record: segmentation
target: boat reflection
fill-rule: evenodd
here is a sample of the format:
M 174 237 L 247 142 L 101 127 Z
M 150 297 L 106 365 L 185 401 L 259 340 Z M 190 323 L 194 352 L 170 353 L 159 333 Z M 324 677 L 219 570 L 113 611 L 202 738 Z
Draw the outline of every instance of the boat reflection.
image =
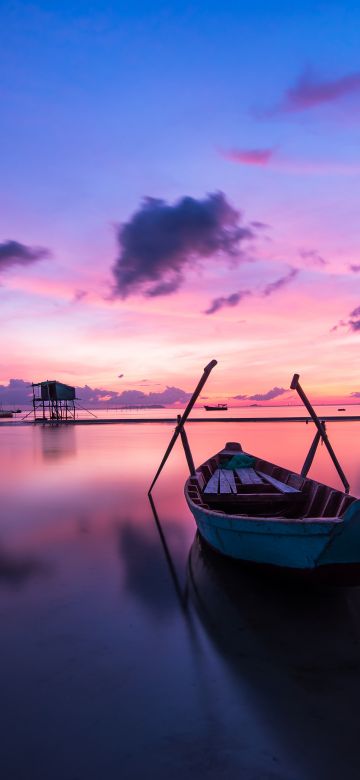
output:
M 254 705 L 258 709 L 274 737 L 274 743 L 283 745 L 284 753 L 300 768 L 299 777 L 315 778 L 358 777 L 360 772 L 360 756 L 356 747 L 358 736 L 358 710 L 360 695 L 360 589 L 318 589 L 295 586 L 260 577 L 237 562 L 226 559 L 211 550 L 197 534 L 190 551 L 188 562 L 188 586 L 189 596 L 212 644 L 225 662 L 234 684 L 243 690 L 245 685 Z

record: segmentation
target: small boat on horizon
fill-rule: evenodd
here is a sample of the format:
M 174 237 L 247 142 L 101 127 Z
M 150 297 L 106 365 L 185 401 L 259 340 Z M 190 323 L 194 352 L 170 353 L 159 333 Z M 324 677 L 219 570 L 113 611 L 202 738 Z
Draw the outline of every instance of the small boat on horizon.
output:
M 227 403 L 219 403 L 216 405 L 204 405 L 204 409 L 207 411 L 227 411 L 228 407 Z

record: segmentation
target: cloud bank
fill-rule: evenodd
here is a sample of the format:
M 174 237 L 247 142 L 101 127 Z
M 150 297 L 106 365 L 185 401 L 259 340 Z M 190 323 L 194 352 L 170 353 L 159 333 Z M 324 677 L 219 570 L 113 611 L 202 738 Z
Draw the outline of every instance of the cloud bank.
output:
M 202 200 L 186 196 L 173 205 L 169 205 L 162 199 L 146 198 L 142 205 L 129 221 L 119 227 L 117 236 L 119 244 L 119 255 L 112 270 L 115 282 L 114 295 L 125 299 L 130 295 L 139 292 L 148 297 L 164 296 L 176 292 L 184 282 L 186 270 L 194 268 L 207 258 L 218 255 L 227 255 L 235 262 L 243 257 L 242 245 L 244 241 L 254 237 L 253 229 L 241 224 L 241 213 L 232 207 L 221 192 L 210 194 Z
M 13 240 L 10 240 L 0 243 L 0 271 L 5 270 L 15 265 L 28 265 L 40 259 L 48 258 L 52 255 L 48 249 L 39 247 L 30 247 Z
M 127 390 L 119 393 L 102 388 L 92 388 L 87 385 L 83 387 L 76 387 L 76 396 L 81 402 L 83 406 L 94 408 L 102 408 L 112 406 L 142 406 L 161 405 L 186 404 L 192 395 L 179 388 L 167 386 L 162 392 L 151 392 L 147 394 L 138 390 Z M 0 404 L 20 407 L 32 403 L 32 390 L 31 383 L 20 379 L 10 379 L 8 385 L 0 385 Z
M 272 400 L 277 397 L 287 392 L 284 388 L 275 387 L 265 393 L 257 393 L 249 396 L 247 395 L 236 395 L 233 400 L 244 400 L 261 401 L 265 401 Z

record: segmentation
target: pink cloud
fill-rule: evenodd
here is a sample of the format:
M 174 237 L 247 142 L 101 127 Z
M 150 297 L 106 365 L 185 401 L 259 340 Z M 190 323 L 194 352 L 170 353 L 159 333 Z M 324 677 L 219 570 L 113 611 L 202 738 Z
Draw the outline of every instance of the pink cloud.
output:
M 257 167 L 266 167 L 281 173 L 299 175 L 340 175 L 349 176 L 358 175 L 360 171 L 360 166 L 356 163 L 346 163 L 322 160 L 309 160 L 297 158 L 291 158 L 273 149 L 253 150 L 238 150 L 234 149 L 220 152 L 221 156 L 225 159 L 236 164 L 256 166 Z M 258 226 L 258 223 L 251 223 L 252 226 Z
M 260 166 L 266 166 L 273 158 L 274 154 L 274 150 L 270 148 L 266 149 L 234 149 L 222 152 L 222 156 L 231 161 L 247 165 Z
M 353 94 L 360 93 L 360 73 L 356 72 L 337 79 L 329 80 L 318 80 L 309 73 L 305 73 L 300 77 L 295 85 L 286 91 L 283 99 L 279 106 L 272 113 L 288 113 L 306 110 L 322 104 L 336 101 L 345 96 Z

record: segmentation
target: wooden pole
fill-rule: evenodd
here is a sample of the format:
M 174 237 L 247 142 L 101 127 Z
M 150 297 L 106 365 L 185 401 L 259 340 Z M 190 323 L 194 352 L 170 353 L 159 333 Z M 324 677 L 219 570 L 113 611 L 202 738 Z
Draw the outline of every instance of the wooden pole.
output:
M 343 484 L 345 489 L 348 494 L 350 486 L 343 471 L 331 445 L 324 427 L 304 392 L 299 383 L 299 374 L 294 374 L 290 387 L 290 389 L 295 389 L 304 404 L 317 428 L 318 431 L 328 451 Z
M 191 451 L 186 432 L 183 426 L 180 431 L 180 434 L 185 453 L 186 458 L 191 476 L 195 475 L 195 467 Z M 181 415 L 178 415 L 177 419 L 179 425 L 181 421 Z
M 203 387 L 206 382 L 211 371 L 217 364 L 217 360 L 212 360 L 205 368 L 202 376 L 181 418 L 176 427 L 173 435 L 162 460 L 149 489 L 148 494 L 150 494 L 159 476 L 178 437 Z
M 319 431 L 317 431 L 306 458 L 304 464 L 300 473 L 302 477 L 306 477 L 313 461 L 321 436 Z

